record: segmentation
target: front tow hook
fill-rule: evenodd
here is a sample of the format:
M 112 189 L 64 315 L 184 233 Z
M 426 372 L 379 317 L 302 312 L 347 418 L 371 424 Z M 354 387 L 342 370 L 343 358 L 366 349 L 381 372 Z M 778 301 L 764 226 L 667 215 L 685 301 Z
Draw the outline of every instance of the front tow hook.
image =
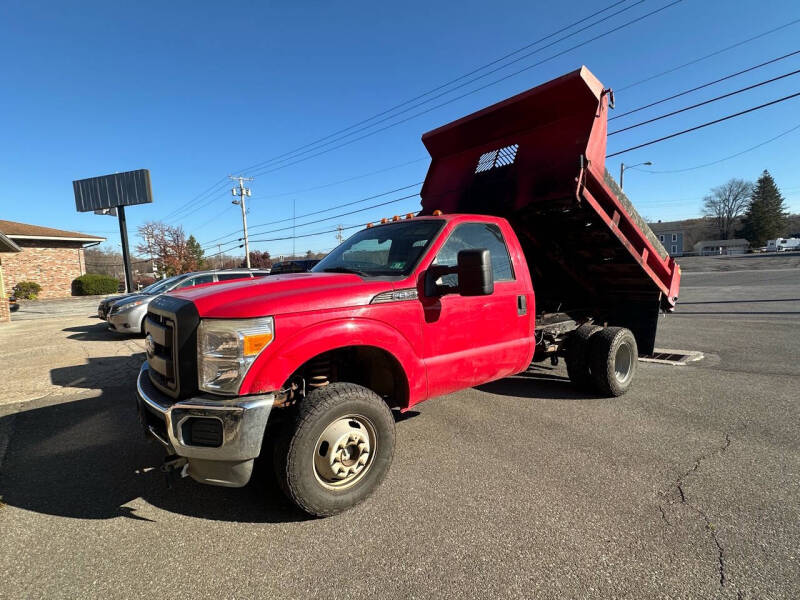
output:
M 176 471 L 180 471 L 180 477 L 187 477 L 188 462 L 187 458 L 176 455 L 166 455 L 160 469 L 164 475 L 167 488 L 172 490 L 172 481 Z

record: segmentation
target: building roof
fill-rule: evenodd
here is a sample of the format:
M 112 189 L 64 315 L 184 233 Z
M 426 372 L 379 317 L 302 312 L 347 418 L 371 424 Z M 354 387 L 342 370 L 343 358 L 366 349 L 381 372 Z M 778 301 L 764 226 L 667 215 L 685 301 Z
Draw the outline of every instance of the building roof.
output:
M 2 233 L 0 233 L 0 251 L 5 252 L 18 252 L 22 249 L 9 238 Z
M 55 240 L 85 242 L 104 242 L 106 238 L 82 233 L 10 221 L 0 220 L 0 233 L 13 240 Z

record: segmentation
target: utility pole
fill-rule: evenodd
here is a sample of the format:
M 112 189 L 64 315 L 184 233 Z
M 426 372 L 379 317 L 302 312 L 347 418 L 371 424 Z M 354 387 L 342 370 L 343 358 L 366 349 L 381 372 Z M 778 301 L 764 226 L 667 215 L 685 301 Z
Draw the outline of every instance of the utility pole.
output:
M 245 197 L 251 196 L 251 189 L 244 187 L 244 182 L 253 181 L 253 178 L 246 178 L 242 176 L 235 177 L 229 175 L 229 180 L 238 181 L 239 187 L 232 187 L 232 195 L 240 199 L 231 201 L 233 204 L 241 206 L 243 226 L 243 232 L 245 252 L 245 262 L 248 269 L 251 267 L 249 251 L 249 243 L 247 227 Z
M 295 252 L 296 230 L 296 218 L 295 201 L 293 198 L 293 215 L 292 238 L 292 259 L 296 258 L 295 257 Z
M 339 244 L 343 243 L 343 227 L 340 223 L 338 226 L 337 224 L 337 230 L 336 237 Z

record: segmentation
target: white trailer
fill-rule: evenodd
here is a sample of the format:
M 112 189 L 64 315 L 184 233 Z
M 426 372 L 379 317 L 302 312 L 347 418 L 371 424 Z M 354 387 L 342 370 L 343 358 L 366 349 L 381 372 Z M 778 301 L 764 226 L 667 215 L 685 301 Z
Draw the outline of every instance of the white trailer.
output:
M 800 238 L 779 238 L 772 240 L 768 240 L 766 248 L 767 252 L 776 252 L 796 250 L 800 250 Z

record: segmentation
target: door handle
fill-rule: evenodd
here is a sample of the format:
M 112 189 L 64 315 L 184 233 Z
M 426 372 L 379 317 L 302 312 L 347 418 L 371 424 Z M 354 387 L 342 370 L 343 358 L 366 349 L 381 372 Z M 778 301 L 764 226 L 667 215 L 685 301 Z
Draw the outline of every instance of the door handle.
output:
M 517 306 L 518 316 L 524 316 L 527 312 L 527 297 L 524 295 L 517 295 Z

